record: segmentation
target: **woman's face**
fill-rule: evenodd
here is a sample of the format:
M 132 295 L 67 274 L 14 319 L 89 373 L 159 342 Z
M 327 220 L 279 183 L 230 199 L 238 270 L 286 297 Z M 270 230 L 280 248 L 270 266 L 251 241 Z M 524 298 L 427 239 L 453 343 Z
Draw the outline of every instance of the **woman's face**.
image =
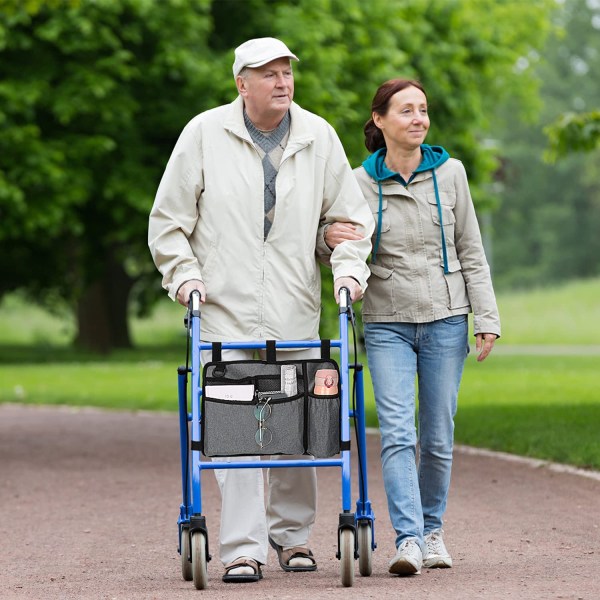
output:
M 391 97 L 387 113 L 383 116 L 373 112 L 373 119 L 377 127 L 382 131 L 388 148 L 395 146 L 404 150 L 412 150 L 419 147 L 425 140 L 430 124 L 427 108 L 427 100 L 425 94 L 418 88 L 411 86 L 398 92 Z

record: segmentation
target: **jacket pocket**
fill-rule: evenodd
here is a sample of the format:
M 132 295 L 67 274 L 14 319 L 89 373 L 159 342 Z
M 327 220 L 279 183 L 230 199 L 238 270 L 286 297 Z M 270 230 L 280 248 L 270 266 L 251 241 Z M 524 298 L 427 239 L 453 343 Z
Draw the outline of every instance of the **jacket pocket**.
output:
M 215 260 L 214 260 L 218 250 L 220 238 L 220 234 L 216 234 L 212 239 L 207 239 L 207 242 L 209 242 L 209 246 L 206 255 L 206 257 L 201 266 L 203 271 L 210 271 L 214 266 Z
M 455 203 L 455 198 L 453 195 L 446 192 L 440 192 L 440 200 L 443 223 L 445 227 L 456 223 L 456 219 L 453 210 Z M 440 220 L 435 193 L 427 193 L 427 201 L 430 206 L 432 220 L 435 225 L 440 226 Z
M 389 216 L 387 211 L 388 207 L 388 200 L 383 197 L 382 204 L 381 231 L 381 233 L 385 233 L 389 231 L 391 227 Z M 379 201 L 377 195 L 372 202 L 371 200 L 369 203 L 372 212 L 376 227 L 373 235 L 376 236 L 377 227 L 379 211 Z
M 444 274 L 448 295 L 448 309 L 454 309 L 469 307 L 469 301 L 465 282 L 462 274 L 460 260 L 450 260 L 448 264 L 449 273 Z
M 452 209 L 442 205 L 442 215 L 443 223 L 444 227 L 452 226 L 453 227 L 456 222 L 456 218 Z M 430 204 L 432 221 L 435 225 L 440 226 L 440 221 L 438 209 L 436 204 Z
M 211 242 L 205 259 L 201 266 L 201 273 L 204 284 L 211 287 L 211 292 L 213 292 L 215 286 L 213 275 L 215 271 L 215 267 L 218 265 L 219 243 L 219 235 L 213 240 Z
M 316 307 L 320 307 L 321 302 L 320 271 L 318 266 L 315 262 L 314 256 L 307 256 L 304 260 L 303 266 L 305 277 L 306 287 Z
M 455 207 L 456 203 L 456 192 L 451 190 L 439 190 L 439 196 L 441 205 L 451 210 Z M 430 204 L 437 204 L 435 192 L 427 192 L 427 199 Z
M 363 315 L 370 315 L 374 316 L 381 315 L 393 315 L 395 312 L 393 298 L 393 270 L 376 264 L 370 264 L 369 267 L 371 274 L 368 280 L 368 285 L 363 304 L 362 311 Z

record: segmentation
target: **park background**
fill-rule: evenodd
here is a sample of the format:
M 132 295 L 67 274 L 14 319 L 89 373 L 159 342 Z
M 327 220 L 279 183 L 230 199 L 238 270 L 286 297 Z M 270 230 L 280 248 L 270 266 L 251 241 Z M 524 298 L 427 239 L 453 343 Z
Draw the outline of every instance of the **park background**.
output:
M 168 301 L 147 249 L 147 218 L 158 182 L 177 136 L 191 116 L 236 97 L 231 69 L 234 48 L 250 37 L 273 36 L 283 39 L 302 60 L 295 68 L 297 102 L 327 119 L 338 131 L 353 167 L 366 158 L 362 133 L 374 91 L 384 80 L 399 76 L 419 79 L 428 91 L 432 124 L 427 142 L 445 146 L 467 169 L 499 300 L 504 333 L 492 356 L 481 365 L 469 356 L 460 395 L 455 434 L 458 442 L 600 470 L 600 168 L 600 0 L 287 0 L 0 0 L 0 402 L 83 405 L 122 409 L 177 410 L 176 367 L 185 361 L 184 309 Z M 323 336 L 335 336 L 336 313 L 328 273 L 323 270 Z M 370 424 L 376 425 L 368 372 L 366 386 Z

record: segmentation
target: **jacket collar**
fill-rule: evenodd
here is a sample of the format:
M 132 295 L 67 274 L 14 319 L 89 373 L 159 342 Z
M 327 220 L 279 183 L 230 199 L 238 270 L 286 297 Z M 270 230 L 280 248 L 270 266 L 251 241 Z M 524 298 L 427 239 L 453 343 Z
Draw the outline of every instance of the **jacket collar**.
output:
M 383 195 L 403 195 L 410 196 L 411 192 L 401 183 L 393 179 L 387 179 L 379 182 L 370 177 L 369 178 L 369 184 L 372 189 L 377 190 L 381 186 Z M 418 182 L 433 178 L 432 177 L 432 171 L 427 171 L 415 174 L 411 181 L 411 185 Z
M 409 182 L 419 181 L 427 178 L 427 174 L 431 175 L 434 169 L 438 168 L 448 160 L 449 156 L 448 152 L 441 146 L 431 146 L 427 144 L 421 144 L 420 148 L 421 152 L 421 161 L 419 165 L 415 170 Z M 364 160 L 362 164 L 365 170 L 373 180 L 380 183 L 398 181 L 399 175 L 389 169 L 385 163 L 387 149 L 384 145 Z
M 301 150 L 314 142 L 315 137 L 308 125 L 304 110 L 293 101 L 290 107 L 291 126 L 290 124 L 290 134 L 282 160 Z M 248 143 L 254 145 L 245 124 L 243 114 L 243 98 L 239 95 L 230 105 L 223 125 L 225 129 Z
M 399 176 L 388 169 L 385 163 L 386 147 L 379 149 L 363 162 L 363 167 L 371 179 L 372 185 L 376 184 L 378 199 L 378 212 L 376 234 L 372 252 L 372 261 L 376 261 L 381 235 L 384 188 L 387 193 L 399 193 L 403 195 L 409 195 L 403 184 L 398 180 Z M 439 146 L 432 146 L 421 144 L 422 159 L 421 163 L 409 181 L 410 183 L 428 178 L 431 173 L 439 218 L 444 269 L 444 273 L 449 274 L 446 242 L 443 224 L 443 216 L 435 169 L 441 166 L 448 160 L 449 156 L 446 150 Z

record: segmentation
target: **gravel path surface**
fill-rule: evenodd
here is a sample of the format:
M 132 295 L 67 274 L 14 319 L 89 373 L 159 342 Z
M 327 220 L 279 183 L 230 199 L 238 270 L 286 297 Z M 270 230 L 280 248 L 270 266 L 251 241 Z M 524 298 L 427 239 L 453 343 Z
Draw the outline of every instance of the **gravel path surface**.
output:
M 447 543 L 455 561 L 452 570 L 423 570 L 423 575 L 400 579 L 387 574 L 387 563 L 393 553 L 394 534 L 389 523 L 381 479 L 378 436 L 370 434 L 368 444 L 370 497 L 376 517 L 376 548 L 371 578 L 356 574 L 353 588 L 341 587 L 339 561 L 335 560 L 337 517 L 340 506 L 340 469 L 319 469 L 319 516 L 310 542 L 319 564 L 317 573 L 285 573 L 279 568 L 273 551 L 260 583 L 234 585 L 221 583 L 222 566 L 216 554 L 219 518 L 219 498 L 212 472 L 203 476 L 203 496 L 213 560 L 208 564 L 209 588 L 200 592 L 181 578 L 176 525 L 181 497 L 177 415 L 0 405 L 0 599 L 17 599 L 170 599 L 202 597 L 248 600 L 405 598 L 435 600 L 498 598 L 542 599 L 561 598 L 594 600 L 600 597 L 600 479 L 496 457 L 458 450 L 445 526 Z

